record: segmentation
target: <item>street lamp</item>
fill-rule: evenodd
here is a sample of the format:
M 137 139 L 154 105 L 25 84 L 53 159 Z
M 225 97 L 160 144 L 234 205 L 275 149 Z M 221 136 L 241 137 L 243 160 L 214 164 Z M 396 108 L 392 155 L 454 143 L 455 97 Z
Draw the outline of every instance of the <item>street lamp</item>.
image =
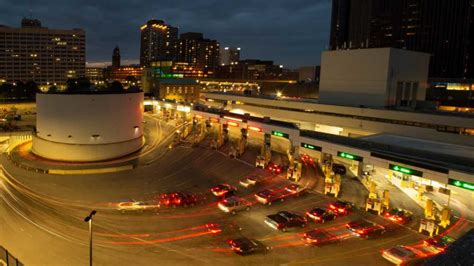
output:
M 86 217 L 85 217 L 84 221 L 89 223 L 89 235 L 90 255 L 90 266 L 92 266 L 92 219 L 93 221 L 92 217 L 96 214 L 96 210 L 94 210 Z

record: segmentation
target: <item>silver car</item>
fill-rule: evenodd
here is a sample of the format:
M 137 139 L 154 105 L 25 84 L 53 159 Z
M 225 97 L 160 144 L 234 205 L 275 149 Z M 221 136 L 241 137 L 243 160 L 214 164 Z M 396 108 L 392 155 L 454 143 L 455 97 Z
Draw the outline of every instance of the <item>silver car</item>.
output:
M 227 213 L 236 214 L 237 211 L 247 210 L 248 211 L 251 207 L 251 203 L 248 201 L 238 197 L 232 196 L 233 197 L 229 197 L 222 201 L 218 203 L 218 208 L 223 211 Z

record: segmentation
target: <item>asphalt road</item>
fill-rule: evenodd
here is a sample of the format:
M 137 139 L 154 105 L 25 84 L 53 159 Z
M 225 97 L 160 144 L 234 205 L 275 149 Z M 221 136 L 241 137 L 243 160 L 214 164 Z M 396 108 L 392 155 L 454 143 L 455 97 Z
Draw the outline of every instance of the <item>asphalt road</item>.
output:
M 241 212 L 234 216 L 221 212 L 216 206 L 216 201 L 209 192 L 209 187 L 219 183 L 227 183 L 237 186 L 240 179 L 252 173 L 259 173 L 269 178 L 260 186 L 247 189 L 240 186 L 237 194 L 252 200 L 255 192 L 270 187 L 279 187 L 289 183 L 283 176 L 277 176 L 254 168 L 254 157 L 258 152 L 258 147 L 250 147 L 242 160 L 230 159 L 224 152 L 209 150 L 207 145 L 195 148 L 185 144 L 169 150 L 168 146 L 175 127 L 159 122 L 158 130 L 150 130 L 148 143 L 155 143 L 144 156 L 137 158 L 139 167 L 131 171 L 106 174 L 75 176 L 61 176 L 38 174 L 15 168 L 2 155 L 1 162 L 6 171 L 0 179 L 0 243 L 6 247 L 26 265 L 86 265 L 88 261 L 88 226 L 83 220 L 92 208 L 98 211 L 94 219 L 94 261 L 96 265 L 270 265 L 287 264 L 330 265 L 389 265 L 380 255 L 380 250 L 399 244 L 415 243 L 426 237 L 413 230 L 414 224 L 407 227 L 396 225 L 380 217 L 359 210 L 323 225 L 310 224 L 309 228 L 286 233 L 275 231 L 264 223 L 265 216 L 281 210 L 288 210 L 301 213 L 314 207 L 326 206 L 335 199 L 319 194 L 321 179 L 317 167 L 305 166 L 302 182 L 311 186 L 310 193 L 268 206 L 255 204 L 249 212 Z M 200 205 L 187 208 L 164 208 L 138 213 L 121 213 L 115 209 L 119 202 L 134 200 L 151 200 L 161 193 L 178 190 L 194 192 L 206 198 Z M 343 226 L 346 222 L 361 217 L 375 221 L 388 227 L 387 233 L 377 239 L 363 240 L 349 235 Z M 272 247 L 269 253 L 242 257 L 231 253 L 225 240 L 239 236 L 255 238 Z M 321 247 L 305 246 L 301 240 L 302 233 L 315 227 L 327 229 L 342 238 L 341 242 Z M 365 200 L 366 192 L 360 183 L 350 178 L 343 178 L 342 197 L 359 205 Z M 216 234 L 209 232 L 204 225 L 215 222 L 222 226 L 223 232 Z M 274 153 L 273 158 L 284 160 L 284 155 Z M 147 122 L 147 127 L 153 127 L 152 122 Z

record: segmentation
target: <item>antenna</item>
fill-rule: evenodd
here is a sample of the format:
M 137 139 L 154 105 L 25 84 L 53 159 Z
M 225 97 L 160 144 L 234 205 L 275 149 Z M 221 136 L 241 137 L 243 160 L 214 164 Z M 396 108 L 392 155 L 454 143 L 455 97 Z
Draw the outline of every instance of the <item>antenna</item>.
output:
M 33 12 L 32 8 L 32 4 L 31 0 L 29 2 L 29 15 L 30 19 L 33 19 L 32 12 Z

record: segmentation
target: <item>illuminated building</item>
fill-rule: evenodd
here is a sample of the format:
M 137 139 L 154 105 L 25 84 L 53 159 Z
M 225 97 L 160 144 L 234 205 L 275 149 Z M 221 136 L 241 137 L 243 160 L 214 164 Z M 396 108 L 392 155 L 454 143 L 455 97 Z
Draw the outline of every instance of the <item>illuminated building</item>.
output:
M 198 101 L 200 92 L 201 90 L 201 86 L 196 79 L 163 79 L 159 81 L 159 95 L 158 93 L 160 99 L 175 100 L 179 102 L 193 102 Z
M 96 83 L 104 80 L 104 68 L 96 67 L 86 67 L 85 72 L 85 77 L 92 83 Z
M 220 47 L 220 64 L 221 66 L 225 65 L 229 65 L 237 63 L 239 60 L 240 62 L 240 54 L 241 48 L 239 47 L 236 48 L 232 47 Z
M 65 84 L 67 79 L 80 77 L 85 75 L 85 31 L 81 29 L 64 30 L 60 29 L 50 29 L 42 26 L 40 20 L 29 19 L 23 18 L 21 28 L 13 28 L 0 25 L 0 79 L 4 79 L 8 82 L 23 81 L 34 81 L 40 85 Z
M 124 66 L 116 68 L 109 68 L 110 74 L 111 75 L 107 78 L 111 81 L 119 81 L 122 83 L 127 83 L 131 80 L 135 80 L 138 82 L 140 81 L 142 77 L 143 67 L 139 66 L 135 66 L 131 65 L 133 66 Z
M 279 65 L 274 65 L 273 61 L 260 60 L 250 59 L 247 60 L 242 60 L 233 64 L 229 65 L 220 66 L 216 73 L 216 78 L 227 79 L 257 80 L 270 80 L 283 79 L 283 66 Z
M 148 66 L 150 62 L 160 60 L 174 60 L 176 57 L 178 33 L 178 28 L 166 24 L 161 20 L 152 19 L 140 28 L 141 32 L 140 64 L 142 66 Z
M 215 69 L 219 64 L 219 44 L 216 40 L 204 39 L 202 33 L 189 32 L 180 35 L 179 43 L 178 48 L 178 54 L 177 58 L 178 62 L 185 62 L 194 67 L 210 69 Z
M 458 0 L 454 1 L 432 0 L 333 0 L 330 46 L 330 50 L 390 47 L 412 50 L 431 54 L 429 74 L 429 78 L 450 79 L 474 78 L 474 2 L 470 0 Z

